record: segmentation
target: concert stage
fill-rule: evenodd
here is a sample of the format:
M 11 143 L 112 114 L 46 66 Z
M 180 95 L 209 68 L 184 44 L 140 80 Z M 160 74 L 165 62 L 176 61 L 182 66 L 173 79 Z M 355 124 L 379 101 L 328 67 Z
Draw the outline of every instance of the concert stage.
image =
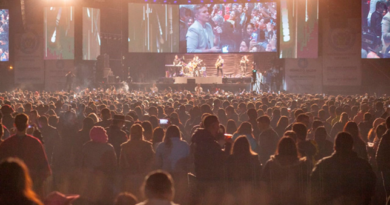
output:
M 222 79 L 224 78 L 220 77 L 172 77 L 173 80 L 174 78 L 174 84 L 189 84 L 193 83 L 198 84 L 221 84 L 223 83 Z

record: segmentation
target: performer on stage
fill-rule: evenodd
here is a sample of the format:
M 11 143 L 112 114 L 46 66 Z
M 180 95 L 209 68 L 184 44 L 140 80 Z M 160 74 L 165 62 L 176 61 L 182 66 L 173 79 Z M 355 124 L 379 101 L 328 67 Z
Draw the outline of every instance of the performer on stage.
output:
M 249 60 L 245 54 L 241 59 L 240 64 L 241 73 L 242 77 L 246 76 L 247 74 L 247 68 L 249 61 Z
M 152 90 L 150 91 L 154 93 L 158 92 L 158 89 L 155 83 L 154 85 L 153 83 L 153 87 L 149 88 Z
M 195 56 L 192 62 L 193 66 L 193 75 L 194 77 L 198 77 L 202 76 L 200 74 L 200 64 L 201 64 L 203 60 L 199 59 L 199 57 L 197 56 Z
M 221 55 L 220 54 L 217 60 L 215 65 L 217 70 L 217 76 L 219 76 L 219 75 L 220 70 L 223 78 L 223 67 L 224 61 Z
M 195 86 L 195 91 L 197 95 L 198 93 L 198 95 L 203 92 L 203 89 L 199 83 L 196 88 Z
M 65 88 L 69 93 L 71 89 L 72 88 L 73 80 L 75 76 L 72 72 L 73 71 L 69 71 L 66 75 L 66 83 Z
M 174 67 L 172 71 L 169 71 L 173 73 L 173 76 L 179 76 L 180 74 L 180 72 L 181 68 L 179 66 L 183 65 L 182 64 L 181 58 L 180 60 L 176 54 L 175 57 L 175 58 L 173 62 L 173 66 L 177 66 L 175 67 Z

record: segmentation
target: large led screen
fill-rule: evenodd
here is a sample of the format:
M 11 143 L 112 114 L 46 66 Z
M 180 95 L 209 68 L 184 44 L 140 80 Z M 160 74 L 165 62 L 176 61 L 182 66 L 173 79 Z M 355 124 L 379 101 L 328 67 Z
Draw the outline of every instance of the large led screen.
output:
M 184 5 L 180 5 L 180 42 L 181 52 L 194 53 L 208 53 L 213 52 L 218 53 L 241 52 L 277 52 L 277 6 L 275 2 L 263 2 L 261 3 L 236 3 L 214 4 Z
M 0 61 L 9 61 L 9 13 L 8 9 L 0 9 Z
M 100 53 L 101 40 L 100 37 L 100 9 L 90 8 L 85 8 L 84 6 L 83 11 L 83 60 L 96 60 Z
M 373 59 L 378 58 L 390 58 L 390 2 L 382 0 L 373 0 L 369 1 L 362 1 L 362 42 L 361 57 Z
M 280 0 L 281 14 L 280 33 L 280 58 L 318 58 L 318 25 L 319 5 L 318 0 Z
M 45 7 L 44 10 L 44 28 L 45 42 L 44 59 L 48 60 L 53 59 L 74 59 L 74 7 Z
M 179 52 L 179 23 L 178 19 L 179 13 L 179 5 L 159 4 L 146 4 L 128 3 L 128 22 L 129 26 L 128 31 L 128 44 L 129 52 L 145 52 L 166 53 Z

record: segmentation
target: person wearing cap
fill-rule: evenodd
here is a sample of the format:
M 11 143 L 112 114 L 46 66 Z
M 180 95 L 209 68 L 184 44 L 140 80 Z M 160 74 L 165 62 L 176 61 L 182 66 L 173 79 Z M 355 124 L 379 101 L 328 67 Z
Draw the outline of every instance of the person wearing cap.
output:
M 72 202 L 79 198 L 81 196 L 79 195 L 65 195 L 59 192 L 55 191 L 53 192 L 52 192 L 45 198 L 44 203 L 46 205 L 72 205 Z
M 114 115 L 114 117 L 112 121 L 112 124 L 107 128 L 106 129 L 108 137 L 108 142 L 113 145 L 117 156 L 120 156 L 120 145 L 128 140 L 128 137 L 125 131 L 122 130 L 125 124 L 125 116 L 123 115 Z

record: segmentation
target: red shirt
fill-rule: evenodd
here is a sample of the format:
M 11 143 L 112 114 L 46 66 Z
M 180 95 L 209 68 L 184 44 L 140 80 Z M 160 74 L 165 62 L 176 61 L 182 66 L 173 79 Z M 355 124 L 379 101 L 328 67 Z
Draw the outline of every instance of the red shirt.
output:
M 31 178 L 34 180 L 38 179 L 43 180 L 51 174 L 51 170 L 48 163 L 47 157 L 45 153 L 44 149 L 40 141 L 36 138 L 30 135 L 20 136 L 13 135 L 5 140 L 4 142 L 0 144 L 0 160 L 6 159 L 10 157 L 15 157 L 23 160 L 27 167 L 28 167 Z

